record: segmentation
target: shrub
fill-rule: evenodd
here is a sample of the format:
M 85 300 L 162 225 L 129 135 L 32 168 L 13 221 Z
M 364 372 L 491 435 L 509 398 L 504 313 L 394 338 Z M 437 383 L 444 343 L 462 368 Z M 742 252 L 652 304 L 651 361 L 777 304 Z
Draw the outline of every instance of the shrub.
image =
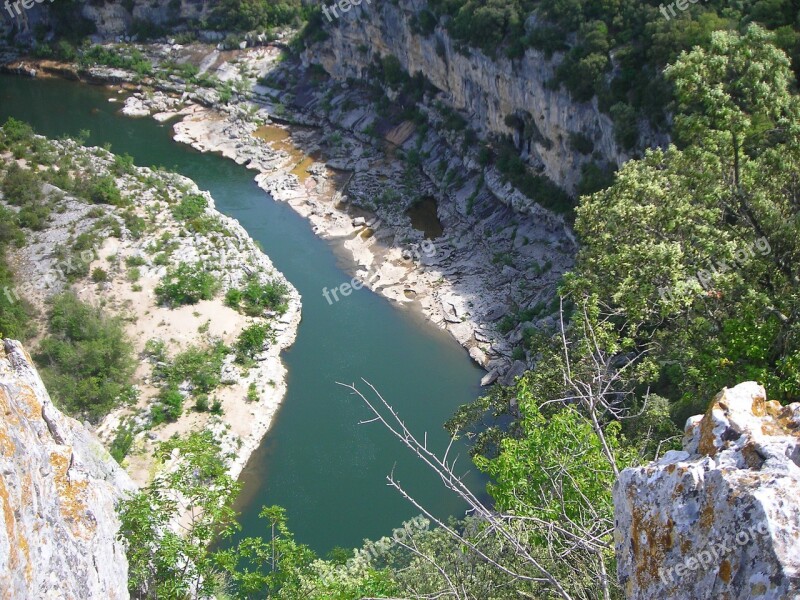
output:
M 247 402 L 255 402 L 259 399 L 257 388 L 255 383 L 251 382 L 249 385 L 247 395 Z
M 129 208 L 122 213 L 123 221 L 130 234 L 133 239 L 140 239 L 147 228 L 146 220 L 136 214 L 133 210 Z
M 225 295 L 225 305 L 234 309 L 238 309 L 240 304 L 242 300 L 242 292 L 235 288 L 230 288 Z
M 24 340 L 34 333 L 31 307 L 13 291 L 15 286 L 14 278 L 12 272 L 6 263 L 4 247 L 2 237 L 0 237 L 0 339 L 7 337 Z M 0 234 L 2 233 L 3 225 L 0 219 Z
M 594 149 L 594 143 L 589 137 L 581 133 L 571 133 L 569 137 L 570 145 L 574 150 L 584 155 L 588 155 L 592 153 Z
M 176 269 L 170 270 L 155 290 L 159 302 L 171 306 L 177 306 L 196 303 L 202 300 L 211 300 L 219 289 L 219 282 L 213 275 L 209 273 L 199 264 L 180 263 Z
M 17 120 L 10 116 L 2 128 L 2 144 L 0 147 L 11 149 L 13 145 L 20 144 L 28 146 L 32 143 L 35 136 L 33 129 L 30 125 L 21 121 Z
M 222 404 L 219 399 L 215 399 L 212 404 L 210 410 L 211 414 L 219 416 L 223 414 Z
M 167 422 L 174 422 L 181 416 L 184 398 L 180 391 L 174 387 L 169 387 L 161 390 L 158 398 L 162 405 L 163 416 Z
M 195 392 L 208 393 L 214 390 L 220 383 L 222 364 L 225 356 L 228 352 L 228 348 L 220 342 L 218 342 L 208 348 L 204 349 L 191 346 L 175 357 L 172 365 L 158 371 L 158 375 L 165 378 L 170 385 L 177 386 L 187 381 L 191 383 Z
M 116 175 L 120 176 L 126 174 L 131 174 L 135 169 L 133 157 L 127 154 L 115 155 L 113 170 Z
M 104 282 L 109 281 L 109 276 L 107 272 L 103 269 L 98 267 L 93 270 L 91 275 L 92 279 L 95 283 Z
M 201 394 L 196 397 L 194 409 L 198 412 L 209 412 L 209 398 L 207 394 Z
M 43 339 L 35 356 L 48 390 L 58 406 L 71 414 L 87 418 L 92 422 L 96 422 L 132 393 L 131 380 L 135 366 L 132 345 L 125 334 L 120 319 L 109 319 L 98 309 L 81 301 L 74 293 L 68 292 L 53 298 L 48 321 L 49 335 Z
M 130 256 L 125 258 L 125 262 L 126 266 L 131 267 L 137 267 L 146 265 L 146 260 L 140 256 Z
M 109 175 L 98 176 L 96 175 L 85 179 L 80 182 L 78 192 L 82 195 L 90 202 L 96 204 L 106 204 L 116 206 L 122 206 L 124 203 L 119 189 L 113 176 Z
M 263 349 L 266 342 L 271 334 L 271 330 L 268 324 L 253 324 L 244 329 L 240 334 L 238 339 L 234 346 L 236 353 L 236 361 L 242 363 L 246 363 L 252 360 Z
M 16 162 L 12 162 L 7 171 L 2 187 L 4 198 L 9 204 L 23 207 L 29 205 L 37 205 L 41 203 L 43 197 L 42 188 L 42 181 L 38 174 L 31 170 L 20 167 Z
M 628 104 L 620 102 L 612 106 L 610 110 L 611 115 L 614 121 L 615 140 L 625 149 L 629 150 L 634 148 L 638 141 L 639 134 L 638 119 L 636 110 Z
M 190 221 L 199 217 L 204 214 L 208 205 L 207 199 L 200 195 L 193 194 L 185 196 L 181 199 L 180 203 L 172 208 L 172 214 L 177 220 L 185 222 Z
M 275 311 L 280 314 L 284 314 L 288 308 L 287 296 L 289 288 L 282 281 L 275 279 L 262 283 L 257 276 L 250 276 L 241 290 L 231 289 L 226 293 L 225 304 L 249 316 L 260 316 L 267 310 Z
M 129 452 L 134 440 L 134 432 L 128 423 L 119 427 L 113 440 L 109 448 L 109 452 L 114 459 L 119 463 L 123 463 L 122 462 Z

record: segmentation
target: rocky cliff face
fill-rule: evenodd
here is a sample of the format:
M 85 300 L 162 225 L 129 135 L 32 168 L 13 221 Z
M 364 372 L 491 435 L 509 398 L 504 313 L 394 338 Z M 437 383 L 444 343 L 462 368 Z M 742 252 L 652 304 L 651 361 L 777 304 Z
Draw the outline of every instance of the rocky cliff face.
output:
M 633 600 L 657 598 L 686 599 L 800 599 L 800 408 L 798 403 L 785 407 L 767 400 L 764 388 L 751 381 L 723 391 L 713 401 L 706 415 L 694 417 L 687 422 L 683 451 L 672 451 L 648 466 L 624 470 L 614 492 L 618 573 L 627 597 Z
M 127 598 L 127 562 L 122 544 L 115 537 L 120 526 L 115 513 L 115 503 L 123 492 L 133 487 L 128 477 L 94 437 L 78 422 L 65 416 L 54 407 L 31 361 L 18 342 L 5 340 L 0 348 L 0 405 L 3 415 L 0 425 L 0 511 L 2 518 L 0 529 L 0 597 L 12 599 L 110 599 Z
M 128 2 L 104 2 L 100 3 L 82 2 L 79 12 L 85 18 L 93 22 L 97 29 L 97 38 L 105 40 L 129 34 L 131 26 L 137 21 L 148 22 L 158 25 L 176 25 L 186 21 L 195 21 L 207 17 L 213 7 L 211 0 L 182 0 L 175 2 L 168 0 L 132 0 Z M 23 35 L 34 30 L 37 25 L 50 25 L 49 2 L 35 3 L 30 9 L 14 11 L 3 10 L 0 20 L 0 32 L 5 36 L 14 25 Z
M 594 151 L 610 162 L 620 166 L 629 157 L 616 146 L 612 119 L 599 111 L 596 102 L 576 103 L 565 90 L 549 89 L 546 84 L 553 77 L 558 58 L 548 61 L 540 51 L 528 50 L 523 58 L 514 61 L 504 58 L 492 59 L 474 49 L 455 50 L 458 45 L 441 26 L 430 36 L 414 33 L 411 26 L 411 16 L 427 6 L 426 0 L 405 0 L 396 3 L 364 0 L 360 5 L 334 19 L 325 27 L 331 37 L 307 51 L 306 60 L 320 64 L 335 78 L 365 78 L 370 65 L 381 56 L 394 55 L 409 73 L 421 72 L 438 88 L 444 92 L 447 103 L 468 115 L 472 126 L 482 133 L 512 134 L 524 157 L 558 184 L 570 189 L 579 181 L 581 166 L 592 158 L 582 155 L 570 148 L 570 133 L 582 133 L 594 142 Z M 521 133 L 504 122 L 509 115 L 530 119 L 539 133 L 526 140 L 520 138 Z
M 126 3 L 105 3 L 98 5 L 86 2 L 82 8 L 82 15 L 96 24 L 98 35 L 106 39 L 127 34 L 134 21 L 144 21 L 162 25 L 188 20 L 198 20 L 207 16 L 212 8 L 212 2 L 208 0 L 181 0 L 177 3 L 165 0 L 157 0 L 149 1 L 135 0 L 129 4 L 130 10 L 126 7 Z

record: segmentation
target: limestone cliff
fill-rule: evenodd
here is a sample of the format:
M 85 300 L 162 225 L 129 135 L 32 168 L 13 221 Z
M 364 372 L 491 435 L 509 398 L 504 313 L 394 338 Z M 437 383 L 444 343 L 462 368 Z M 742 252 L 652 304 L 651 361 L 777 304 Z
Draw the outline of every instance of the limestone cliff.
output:
M 115 503 L 124 491 L 132 488 L 132 483 L 92 434 L 76 421 L 65 416 L 54 407 L 37 372 L 19 342 L 4 340 L 0 353 L 0 406 L 4 414 L 0 426 L 0 510 L 3 524 L 0 528 L 0 596 L 4 599 L 110 599 L 127 598 L 127 562 L 123 546 L 116 538 L 119 525 L 115 511 Z
M 570 148 L 570 133 L 581 133 L 593 141 L 595 152 L 611 163 L 620 165 L 629 157 L 616 145 L 612 119 L 598 109 L 597 102 L 579 103 L 573 100 L 566 90 L 548 87 L 548 81 L 552 79 L 560 57 L 546 58 L 542 52 L 529 49 L 521 59 L 490 58 L 478 50 L 459 47 L 444 28 L 439 27 L 429 37 L 413 31 L 411 17 L 427 6 L 427 0 L 403 0 L 399 2 L 365 1 L 325 26 L 330 38 L 312 47 L 306 54 L 306 60 L 321 64 L 333 77 L 363 79 L 376 58 L 393 54 L 410 74 L 421 72 L 438 88 L 444 92 L 444 101 L 468 116 L 471 126 L 483 133 L 512 134 L 524 157 L 558 184 L 570 189 L 579 181 L 582 164 L 593 159 Z M 523 133 L 505 124 L 508 115 L 532 119 L 528 139 L 520 139 Z M 650 145 L 658 141 L 645 131 L 642 143 Z
M 768 402 L 764 388 L 751 381 L 723 391 L 715 398 L 706 414 L 688 420 L 682 451 L 671 451 L 652 465 L 624 470 L 614 492 L 618 573 L 627 597 L 633 600 L 658 598 L 681 599 L 800 599 L 800 402 L 784 407 L 774 401 Z

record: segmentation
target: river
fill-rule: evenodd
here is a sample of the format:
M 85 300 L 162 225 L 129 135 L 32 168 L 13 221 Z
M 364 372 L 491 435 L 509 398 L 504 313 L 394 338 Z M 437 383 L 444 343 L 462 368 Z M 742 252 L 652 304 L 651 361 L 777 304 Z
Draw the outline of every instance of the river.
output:
M 125 97 L 104 88 L 53 79 L 36 80 L 0 75 L 0 120 L 11 116 L 31 123 L 37 132 L 53 138 L 89 130 L 88 145 L 110 144 L 112 152 L 131 154 L 138 166 L 163 166 L 189 177 L 213 194 L 218 210 L 238 220 L 303 296 L 303 317 L 294 346 L 283 354 L 288 371 L 288 393 L 271 430 L 242 473 L 243 491 L 238 503 L 245 535 L 267 533 L 257 518 L 261 506 L 277 504 L 287 508 L 290 526 L 299 541 L 322 553 L 336 546 L 355 547 L 366 539 L 383 536 L 419 512 L 386 485 L 386 475 L 393 469 L 401 483 L 438 516 L 461 515 L 465 507 L 441 486 L 440 482 L 378 424 L 359 425 L 369 414 L 363 403 L 335 383 L 369 380 L 399 412 L 411 430 L 421 435 L 427 430 L 430 448 L 444 450 L 448 438 L 441 425 L 459 405 L 477 398 L 482 372 L 448 334 L 425 322 L 415 311 L 393 305 L 365 288 L 330 305 L 321 293 L 350 279 L 344 259 L 338 258 L 334 246 L 314 236 L 308 223 L 285 204 L 276 202 L 254 184 L 254 173 L 219 156 L 199 153 L 171 140 L 171 125 L 161 125 L 150 119 L 130 119 L 117 114 L 122 104 L 108 99 Z M 472 464 L 461 446 L 460 468 L 466 471 Z M 482 479 L 470 473 L 473 490 L 482 485 Z

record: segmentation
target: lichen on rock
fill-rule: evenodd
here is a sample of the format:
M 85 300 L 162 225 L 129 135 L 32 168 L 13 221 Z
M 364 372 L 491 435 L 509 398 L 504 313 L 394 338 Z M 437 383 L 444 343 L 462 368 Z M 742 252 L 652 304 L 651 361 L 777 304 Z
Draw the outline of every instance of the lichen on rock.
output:
M 0 458 L 0 594 L 3 598 L 72 599 L 116 599 L 128 597 L 127 580 L 128 566 L 124 548 L 117 536 L 119 525 L 114 506 L 124 493 L 134 488 L 129 478 L 91 433 L 75 420 L 67 417 L 54 407 L 30 358 L 17 341 L 4 340 L 0 350 Z
M 624 470 L 614 490 L 618 574 L 627 598 L 716 599 L 777 599 L 800 598 L 800 409 L 800 403 L 784 406 L 769 400 L 763 387 L 751 381 L 718 393 L 705 414 L 688 419 L 682 451 L 671 451 L 649 465 Z

